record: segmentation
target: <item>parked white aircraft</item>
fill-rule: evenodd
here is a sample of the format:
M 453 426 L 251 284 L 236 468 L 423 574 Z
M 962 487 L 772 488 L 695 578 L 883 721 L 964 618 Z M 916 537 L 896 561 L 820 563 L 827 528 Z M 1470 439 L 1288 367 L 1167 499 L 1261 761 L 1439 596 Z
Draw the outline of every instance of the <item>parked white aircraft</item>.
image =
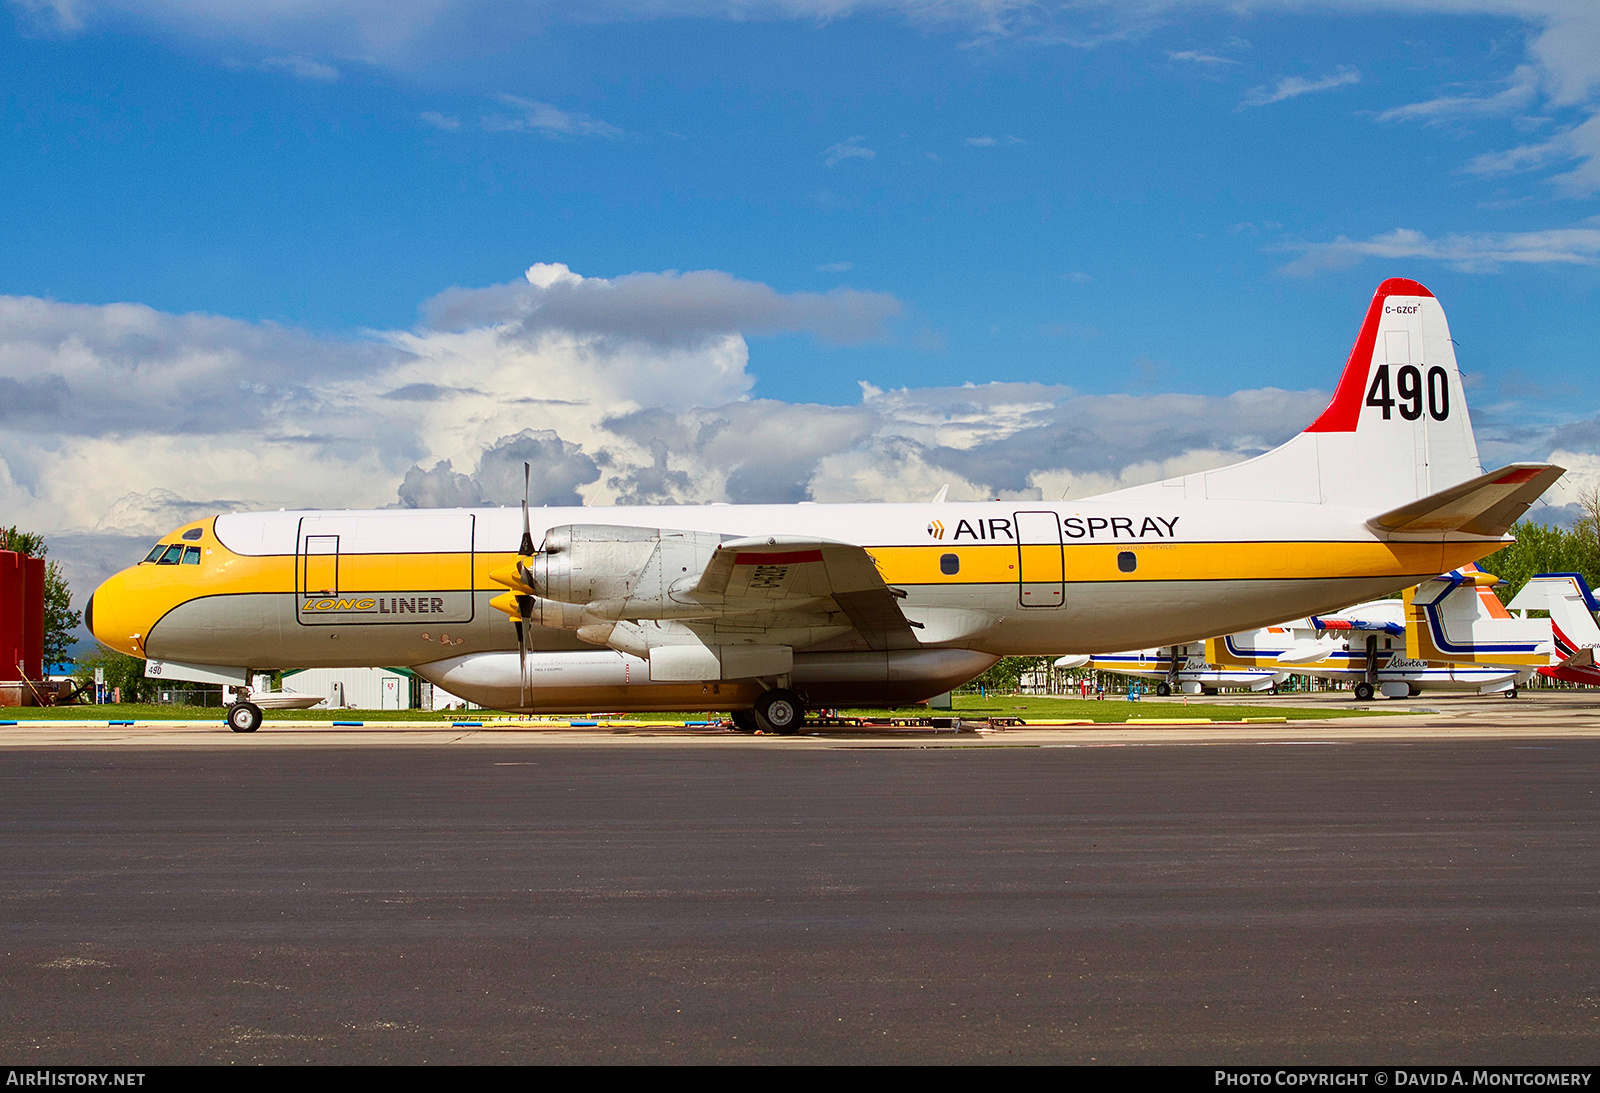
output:
M 1600 603 L 1581 574 L 1573 573 L 1540 574 L 1529 580 L 1508 605 L 1511 610 L 1539 610 L 1548 612 L 1555 648 L 1554 663 L 1538 668 L 1539 673 L 1549 678 L 1591 686 L 1600 686 L 1600 667 L 1596 663 L 1596 651 L 1600 646 L 1600 627 L 1595 616 L 1600 612 Z
M 1273 690 L 1291 674 L 1288 670 L 1219 666 L 1207 662 L 1205 641 L 1167 647 L 1089 656 L 1065 656 L 1053 662 L 1055 667 L 1073 669 L 1082 667 L 1118 674 L 1153 682 L 1156 695 L 1167 696 L 1176 691 L 1187 694 L 1213 694 L 1222 689 Z
M 1355 698 L 1366 701 L 1378 692 L 1388 697 L 1402 697 L 1426 690 L 1469 690 L 1515 697 L 1517 687 L 1550 661 L 1554 647 L 1549 620 L 1513 618 L 1491 591 L 1499 579 L 1468 565 L 1406 590 L 1402 599 L 1370 601 L 1339 612 L 1224 636 L 1207 642 L 1207 659 L 1232 668 L 1278 669 L 1327 679 L 1355 681 Z
M 1482 473 L 1444 310 L 1420 283 L 1393 278 L 1378 287 L 1329 407 L 1307 429 L 1273 451 L 1232 466 L 1071 502 L 540 509 L 537 539 L 528 515 L 506 510 L 238 513 L 179 527 L 142 563 L 107 580 L 91 599 L 86 619 L 102 642 L 150 661 L 149 674 L 245 685 L 251 668 L 404 665 L 445 689 L 489 707 L 523 711 L 727 709 L 746 727 L 795 732 L 807 706 L 902 703 L 932 696 L 977 675 L 1001 655 L 1159 646 L 1326 610 L 1412 584 L 1497 549 L 1513 521 L 1563 472 L 1548 464 L 1517 464 Z M 245 700 L 229 711 L 232 726 L 252 732 L 261 712 Z

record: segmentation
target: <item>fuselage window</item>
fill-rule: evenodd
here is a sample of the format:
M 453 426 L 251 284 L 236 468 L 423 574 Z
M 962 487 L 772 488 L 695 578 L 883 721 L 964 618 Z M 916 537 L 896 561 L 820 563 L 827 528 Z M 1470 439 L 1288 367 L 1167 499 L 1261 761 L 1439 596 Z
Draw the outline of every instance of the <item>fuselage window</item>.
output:
M 189 546 L 184 549 L 182 564 L 189 565 L 198 565 L 201 561 L 201 548 L 194 546 Z
M 167 544 L 158 543 L 151 551 L 144 560 L 145 563 L 151 563 L 156 562 L 167 548 Z
M 180 543 L 168 546 L 157 561 L 158 565 L 174 565 L 179 564 L 184 548 Z
M 1119 570 L 1124 573 L 1131 573 L 1135 571 L 1137 567 L 1137 558 L 1136 554 L 1130 551 L 1123 551 L 1118 553 L 1117 562 Z
M 940 563 L 940 569 L 943 574 L 948 575 L 955 575 L 959 572 L 960 566 L 960 561 L 958 555 L 951 553 L 941 554 Z

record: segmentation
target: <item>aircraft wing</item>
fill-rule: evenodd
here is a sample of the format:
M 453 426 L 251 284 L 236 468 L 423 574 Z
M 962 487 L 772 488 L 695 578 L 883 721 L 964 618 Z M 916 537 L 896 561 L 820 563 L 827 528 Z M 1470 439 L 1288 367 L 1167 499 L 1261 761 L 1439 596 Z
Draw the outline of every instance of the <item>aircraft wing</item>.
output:
M 1405 632 L 1404 624 L 1379 620 L 1326 616 L 1315 616 L 1310 619 L 1312 627 L 1325 631 L 1340 631 L 1388 634 L 1394 636 L 1403 636 Z
M 887 586 L 870 555 L 860 546 L 823 539 L 781 536 L 732 539 L 720 543 L 690 593 L 696 599 L 719 601 L 726 616 L 809 608 L 825 609 L 830 599 L 874 650 L 917 647 L 913 625 L 902 612 L 898 601 L 905 593 Z
M 1299 640 L 1275 657 L 1278 664 L 1291 667 L 1317 663 L 1325 659 L 1339 648 L 1337 642 L 1314 639 Z

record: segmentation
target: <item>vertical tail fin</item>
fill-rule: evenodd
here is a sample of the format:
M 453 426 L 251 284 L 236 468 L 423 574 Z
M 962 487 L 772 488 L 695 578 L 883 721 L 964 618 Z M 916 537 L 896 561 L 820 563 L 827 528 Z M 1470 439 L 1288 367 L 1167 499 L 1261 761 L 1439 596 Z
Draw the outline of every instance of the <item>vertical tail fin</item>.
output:
M 1553 646 L 1549 620 L 1512 618 L 1491 590 L 1500 579 L 1469 565 L 1425 582 L 1403 593 L 1406 609 L 1406 656 L 1411 659 L 1453 663 L 1542 666 L 1548 664 Z
M 1428 289 L 1413 280 L 1392 278 L 1378 286 L 1329 406 L 1307 429 L 1272 451 L 1238 464 L 1137 490 L 1146 490 L 1183 485 L 1187 497 L 1244 500 L 1282 500 L 1356 506 L 1382 513 L 1483 474 L 1453 346 L 1443 308 Z
M 1583 576 L 1575 573 L 1540 574 L 1531 578 L 1509 605 L 1514 610 L 1544 610 L 1549 612 L 1557 664 L 1540 670 L 1541 674 L 1554 678 L 1592 685 L 1600 685 L 1600 668 L 1596 667 L 1595 654 L 1600 645 L 1600 626 L 1594 617 L 1600 605 Z

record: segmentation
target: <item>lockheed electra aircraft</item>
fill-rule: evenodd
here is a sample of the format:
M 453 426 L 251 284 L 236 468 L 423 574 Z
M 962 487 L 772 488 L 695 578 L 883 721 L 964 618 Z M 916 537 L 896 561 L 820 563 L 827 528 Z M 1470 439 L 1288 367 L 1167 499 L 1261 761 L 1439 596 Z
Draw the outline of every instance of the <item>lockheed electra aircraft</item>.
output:
M 808 707 L 898 704 L 926 699 L 978 675 L 1002 655 L 1079 653 L 1177 644 L 1329 610 L 1411 585 L 1497 550 L 1512 523 L 1563 471 L 1543 463 L 1482 471 L 1445 315 L 1430 291 L 1412 280 L 1390 279 L 1378 287 L 1329 406 L 1310 426 L 1277 449 L 1234 465 L 1071 502 L 1026 502 L 538 509 L 538 537 L 525 509 L 235 513 L 193 522 L 165 537 L 143 562 L 108 579 L 92 597 L 86 615 L 96 637 L 149 662 L 148 675 L 245 686 L 251 670 L 327 666 L 405 666 L 441 688 L 487 707 L 524 712 L 726 709 L 743 729 L 796 732 Z M 228 713 L 235 730 L 256 729 L 261 710 L 242 699 Z

